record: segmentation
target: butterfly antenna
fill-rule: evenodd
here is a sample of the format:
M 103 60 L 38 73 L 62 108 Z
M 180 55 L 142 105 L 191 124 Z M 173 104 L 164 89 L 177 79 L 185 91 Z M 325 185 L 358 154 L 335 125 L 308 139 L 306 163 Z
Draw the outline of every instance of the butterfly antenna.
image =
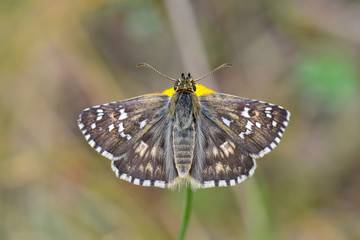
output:
M 150 69 L 154 71 L 168 79 L 173 81 L 177 81 L 177 80 L 166 75 L 156 69 L 149 64 L 147 63 L 140 63 L 136 65 L 137 68 L 141 67 L 145 67 Z
M 194 82 L 196 82 L 208 76 L 221 69 L 229 67 L 233 67 L 233 65 L 228 63 L 225 63 L 221 65 L 212 71 L 205 75 L 199 78 L 194 80 Z

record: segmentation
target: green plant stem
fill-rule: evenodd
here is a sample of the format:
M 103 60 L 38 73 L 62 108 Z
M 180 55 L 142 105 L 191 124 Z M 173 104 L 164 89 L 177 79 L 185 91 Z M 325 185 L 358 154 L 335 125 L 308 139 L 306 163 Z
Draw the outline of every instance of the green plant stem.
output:
M 192 208 L 192 190 L 190 186 L 187 186 L 186 193 L 186 200 L 184 212 L 182 224 L 181 230 L 178 240 L 184 240 L 185 238 L 186 233 L 190 217 Z

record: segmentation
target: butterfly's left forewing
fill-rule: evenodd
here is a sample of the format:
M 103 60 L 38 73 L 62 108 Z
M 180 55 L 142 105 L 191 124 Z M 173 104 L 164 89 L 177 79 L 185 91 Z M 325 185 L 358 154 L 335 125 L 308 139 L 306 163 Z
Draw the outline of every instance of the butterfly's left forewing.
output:
M 242 152 L 255 158 L 263 157 L 267 153 L 274 149 L 279 143 L 288 124 L 290 117 L 290 112 L 279 106 L 273 104 L 251 99 L 243 98 L 226 94 L 216 93 L 199 96 L 199 100 L 202 111 L 202 113 L 214 122 L 219 127 L 223 129 L 240 147 Z

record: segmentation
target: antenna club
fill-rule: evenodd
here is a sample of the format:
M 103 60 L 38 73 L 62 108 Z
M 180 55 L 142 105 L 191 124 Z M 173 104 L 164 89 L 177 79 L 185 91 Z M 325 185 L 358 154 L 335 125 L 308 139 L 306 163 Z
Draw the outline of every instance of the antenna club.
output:
M 176 79 L 171 78 L 159 71 L 150 65 L 151 64 L 145 63 L 140 63 L 136 65 L 137 68 L 141 67 L 145 67 L 150 69 L 154 71 L 168 79 L 172 81 L 176 81 Z
M 146 63 L 140 63 L 136 65 L 137 68 L 144 67 L 149 67 L 150 65 Z
M 196 82 L 208 76 L 221 69 L 228 67 L 233 67 L 233 65 L 229 63 L 225 63 L 221 65 L 213 70 L 207 74 L 199 78 L 194 80 L 194 82 Z
M 235 67 L 231 64 L 229 63 L 225 63 L 221 66 L 224 67 Z

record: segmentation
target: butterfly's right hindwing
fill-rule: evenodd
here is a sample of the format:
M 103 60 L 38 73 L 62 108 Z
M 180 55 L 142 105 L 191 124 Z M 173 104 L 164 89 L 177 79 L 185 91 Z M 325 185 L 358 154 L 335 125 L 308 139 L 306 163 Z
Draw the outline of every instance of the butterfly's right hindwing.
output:
M 116 175 L 120 178 L 138 185 L 144 186 L 167 187 L 177 175 L 172 159 L 173 154 L 171 145 L 167 143 L 167 137 L 165 136 L 167 132 L 167 118 L 163 118 L 157 122 L 143 135 L 140 138 L 129 150 L 124 156 L 119 159 L 112 162 L 112 168 Z

